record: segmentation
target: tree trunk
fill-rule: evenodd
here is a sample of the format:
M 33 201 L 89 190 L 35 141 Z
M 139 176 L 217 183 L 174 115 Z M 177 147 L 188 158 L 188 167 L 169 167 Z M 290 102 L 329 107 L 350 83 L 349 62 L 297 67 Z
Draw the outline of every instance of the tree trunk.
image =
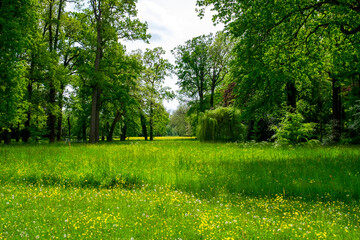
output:
M 199 90 L 199 98 L 200 104 L 199 108 L 200 112 L 204 112 L 205 111 L 204 100 L 203 86 L 202 82 Z
M 60 111 L 60 114 L 58 118 L 57 133 L 57 141 L 61 141 L 62 137 L 62 120 L 63 118 L 62 111 Z
M 295 85 L 295 83 L 288 83 L 286 84 L 287 98 L 287 103 L 288 107 L 290 107 L 292 112 L 295 112 L 296 110 L 296 99 L 297 91 Z
M 84 120 L 82 128 L 82 138 L 83 142 L 86 142 L 87 140 L 87 136 L 86 132 L 87 128 L 86 121 Z
M 5 135 L 3 135 L 4 139 L 4 143 L 8 145 L 12 144 L 11 143 L 11 136 L 10 132 L 6 129 L 5 129 L 3 134 Z
M 67 119 L 68 125 L 68 137 L 70 141 L 71 138 L 71 126 L 70 117 L 69 115 Z
M 210 104 L 210 108 L 213 109 L 214 109 L 214 98 L 216 81 L 213 80 L 212 82 L 211 89 Z
M 104 143 L 105 139 L 104 128 L 102 130 L 102 134 L 101 141 L 103 141 Z
M 333 122 L 332 131 L 333 129 L 332 139 L 334 142 L 338 142 L 340 140 L 341 134 L 341 100 L 340 93 L 341 89 L 340 84 L 339 84 L 337 79 L 333 77 L 332 82 L 332 92 L 333 90 L 332 97 L 332 104 L 333 118 Z
M 150 141 L 153 141 L 154 137 L 153 128 L 153 110 L 154 112 L 153 107 L 153 103 L 151 100 L 150 105 Z
M 49 102 L 50 106 L 48 118 L 49 124 L 49 137 L 50 143 L 54 143 L 55 141 L 56 134 L 55 133 L 56 120 L 56 116 L 54 112 L 54 107 L 56 103 L 56 92 L 55 87 L 52 80 L 49 81 L 51 82 L 50 87 Z
M 60 110 L 58 118 L 57 135 L 57 141 L 61 141 L 62 135 L 62 126 L 63 114 L 62 110 L 63 106 L 63 98 L 64 88 L 65 88 L 64 84 L 61 84 L 61 88 L 59 92 L 59 97 L 58 102 L 59 110 Z
M 20 123 L 18 123 L 18 125 L 15 131 L 15 136 L 16 142 L 20 142 Z
M 55 141 L 55 133 L 56 117 L 54 111 L 55 104 L 56 100 L 56 91 L 53 78 L 50 73 L 49 80 L 49 100 L 48 119 L 49 137 L 50 143 L 54 143 Z M 48 27 L 49 33 L 49 50 L 51 54 L 54 50 L 53 45 L 53 37 L 52 26 L 53 18 L 52 20 L 53 7 L 54 1 L 52 0 L 50 1 L 49 12 L 49 29 Z
M 92 99 L 91 118 L 90 125 L 90 131 L 89 142 L 92 143 L 97 143 L 99 140 L 99 127 L 100 111 L 100 107 L 101 103 L 100 102 L 101 90 L 99 86 L 95 86 L 93 90 Z
M 112 140 L 113 142 L 113 134 L 117 123 L 120 119 L 121 118 L 121 114 L 119 110 L 117 110 L 116 115 L 112 123 L 108 134 L 107 141 L 111 142 Z
M 125 121 L 124 123 L 121 130 L 121 136 L 120 140 L 123 141 L 127 140 L 126 139 L 127 131 L 127 125 Z
M 100 8 L 101 1 L 99 1 L 97 6 L 93 6 L 93 9 L 96 21 L 97 35 L 97 40 L 96 55 L 94 68 L 95 72 L 96 84 L 93 88 L 92 101 L 91 115 L 90 128 L 90 132 L 89 143 L 97 143 L 99 140 L 99 127 L 101 99 L 101 88 L 99 84 L 100 80 L 98 74 L 100 70 L 100 65 L 103 55 L 103 42 L 102 37 L 101 10 L 101 6 Z
M 146 123 L 146 119 L 143 113 L 141 111 L 140 116 L 141 124 L 142 128 L 142 132 L 146 142 L 148 139 L 147 130 Z
M 247 138 L 246 140 L 251 140 L 253 133 L 255 122 L 254 120 L 250 120 L 248 127 Z

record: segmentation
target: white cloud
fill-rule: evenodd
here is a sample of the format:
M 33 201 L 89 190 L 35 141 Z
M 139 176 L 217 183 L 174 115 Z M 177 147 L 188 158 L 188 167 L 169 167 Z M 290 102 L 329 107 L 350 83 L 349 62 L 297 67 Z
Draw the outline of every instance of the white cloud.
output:
M 211 20 L 212 16 L 208 13 L 203 19 L 199 18 L 195 10 L 196 6 L 196 0 L 138 0 L 138 16 L 140 20 L 148 22 L 149 28 L 149 33 L 154 37 L 150 40 L 150 44 L 146 44 L 140 41 L 130 42 L 124 43 L 129 51 L 139 49 L 145 50 L 146 48 L 163 47 L 167 53 L 165 57 L 173 64 L 175 60 L 171 53 L 171 50 L 178 46 L 183 44 L 188 40 L 200 35 L 212 33 L 221 30 L 223 26 L 214 26 Z M 165 80 L 165 85 L 171 87 L 174 91 L 178 90 L 176 83 L 176 76 L 170 77 Z M 177 101 L 165 102 L 163 103 L 168 110 L 175 110 L 179 104 Z

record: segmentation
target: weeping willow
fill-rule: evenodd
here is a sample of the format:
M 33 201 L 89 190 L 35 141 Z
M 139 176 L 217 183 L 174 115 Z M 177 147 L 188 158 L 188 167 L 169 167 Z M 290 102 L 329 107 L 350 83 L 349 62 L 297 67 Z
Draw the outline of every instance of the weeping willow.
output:
M 245 128 L 241 121 L 241 114 L 239 110 L 238 110 L 231 107 L 227 108 L 220 108 L 202 113 L 199 117 L 199 121 L 197 129 L 197 136 L 200 141 L 210 141 L 227 142 L 242 141 L 244 140 Z

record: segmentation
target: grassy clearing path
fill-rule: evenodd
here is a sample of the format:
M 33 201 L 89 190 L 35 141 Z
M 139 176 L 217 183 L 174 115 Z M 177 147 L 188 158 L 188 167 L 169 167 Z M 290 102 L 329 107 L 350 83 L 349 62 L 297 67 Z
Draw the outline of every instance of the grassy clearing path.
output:
M 192 140 L 162 141 L 129 141 L 122 143 L 91 145 L 77 144 L 0 146 L 0 239 L 35 238 L 48 238 L 150 239 L 251 239 L 255 238 L 278 239 L 301 238 L 360 239 L 360 149 L 355 147 L 343 147 L 276 149 L 267 145 L 205 144 Z

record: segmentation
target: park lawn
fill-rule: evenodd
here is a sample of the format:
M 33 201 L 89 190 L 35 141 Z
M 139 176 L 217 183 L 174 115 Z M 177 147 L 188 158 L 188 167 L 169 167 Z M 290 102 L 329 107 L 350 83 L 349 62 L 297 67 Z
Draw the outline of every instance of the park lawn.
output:
M 0 146 L 0 239 L 14 239 L 25 237 L 33 239 L 66 238 L 79 239 L 83 238 L 114 239 L 252 239 L 258 237 L 262 239 L 322 238 L 339 239 L 360 239 L 360 151 L 358 147 L 300 147 L 276 148 L 268 144 L 238 144 L 202 143 L 192 140 L 164 140 L 149 142 L 141 141 L 128 141 L 121 143 L 91 145 L 81 144 L 27 145 Z

